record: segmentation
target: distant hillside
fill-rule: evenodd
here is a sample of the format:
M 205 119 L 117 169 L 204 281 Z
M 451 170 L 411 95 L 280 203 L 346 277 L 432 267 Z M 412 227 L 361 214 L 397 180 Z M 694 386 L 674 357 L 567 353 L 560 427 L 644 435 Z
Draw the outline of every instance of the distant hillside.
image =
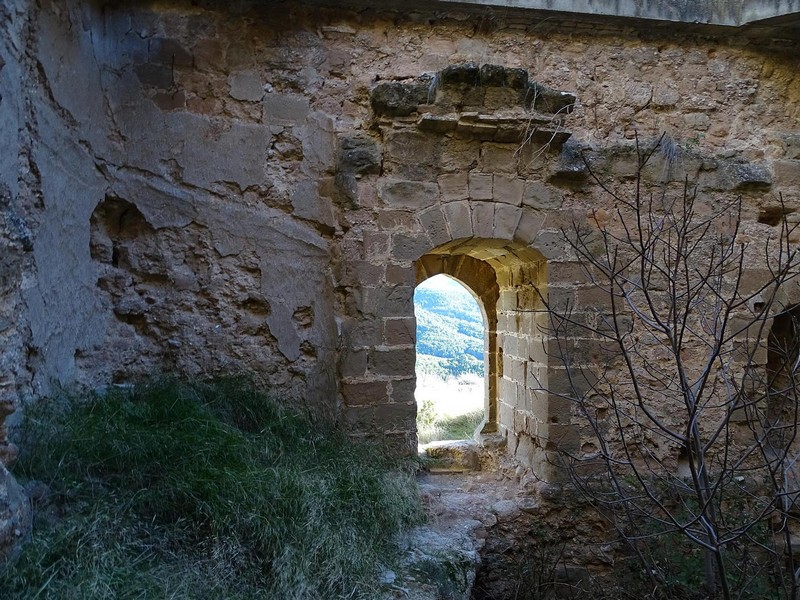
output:
M 458 283 L 450 279 L 440 276 L 423 283 L 417 288 L 414 298 L 417 323 L 417 367 L 419 371 L 438 374 L 442 376 L 456 376 L 467 373 L 483 375 L 483 359 L 484 337 L 482 314 L 474 298 Z

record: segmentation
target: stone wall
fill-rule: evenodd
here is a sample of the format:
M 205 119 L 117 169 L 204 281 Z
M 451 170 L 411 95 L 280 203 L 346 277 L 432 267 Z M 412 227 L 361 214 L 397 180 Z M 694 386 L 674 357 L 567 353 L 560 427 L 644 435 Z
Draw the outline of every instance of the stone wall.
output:
M 408 452 L 415 446 L 413 289 L 427 275 L 443 271 L 462 280 L 481 298 L 489 327 L 486 431 L 497 431 L 539 477 L 550 478 L 553 452 L 582 445 L 570 411 L 555 393 L 565 376 L 549 358 L 542 298 L 592 312 L 598 305 L 560 230 L 614 203 L 589 176 L 587 164 L 625 193 L 638 164 L 633 138 L 648 142 L 666 132 L 667 150 L 645 174 L 650 182 L 679 187 L 686 173 L 708 203 L 742 194 L 746 234 L 756 239 L 773 230 L 780 193 L 794 222 L 798 208 L 800 83 L 796 75 L 796 40 L 780 28 L 757 36 L 739 30 L 649 29 L 633 21 L 597 22 L 574 16 L 496 18 L 452 7 L 446 11 L 326 8 L 300 2 L 238 3 L 228 9 L 212 2 L 94 3 L 12 1 L 0 6 L 0 140 L 15 151 L 0 155 L 0 365 L 0 422 L 19 405 L 63 385 L 105 386 L 165 371 L 195 377 L 247 372 L 287 398 L 339 420 L 352 434 L 378 437 Z M 586 361 L 598 355 L 596 339 L 575 339 Z M 3 463 L 15 454 L 2 432 Z

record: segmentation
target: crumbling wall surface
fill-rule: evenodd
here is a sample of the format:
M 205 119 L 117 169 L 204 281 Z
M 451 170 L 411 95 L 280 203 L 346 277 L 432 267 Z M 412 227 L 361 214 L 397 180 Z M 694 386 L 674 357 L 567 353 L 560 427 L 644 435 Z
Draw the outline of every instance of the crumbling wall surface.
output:
M 106 145 L 106 135 L 103 86 L 98 61 L 99 48 L 93 43 L 101 23 L 92 8 L 74 3 L 37 3 L 21 1 L 5 3 L 1 17 L 3 30 L 2 58 L 3 96 L 0 107 L 4 153 L 0 163 L 1 203 L 7 251 L 2 254 L 4 292 L 11 297 L 2 306 L 12 318 L 4 320 L 10 342 L 4 344 L 2 358 L 5 365 L 3 392 L 17 400 L 50 392 L 54 385 L 68 384 L 76 378 L 75 355 L 101 332 L 98 308 L 92 291 L 97 278 L 89 257 L 89 216 L 108 185 L 99 168 Z
M 21 488 L 4 466 L 13 462 L 17 449 L 7 441 L 5 419 L 17 409 L 19 386 L 29 375 L 25 366 L 25 348 L 28 337 L 23 316 L 21 292 L 23 281 L 30 280 L 31 254 L 30 228 L 24 217 L 30 201 L 26 193 L 27 181 L 22 180 L 20 161 L 24 159 L 19 151 L 25 136 L 24 75 L 23 52 L 27 21 L 24 6 L 11 2 L 0 6 L 0 140 L 0 145 L 4 150 L 0 155 L 0 562 L 16 554 L 30 522 L 27 500 L 21 492 Z
M 320 231 L 288 216 L 269 190 L 282 184 L 279 164 L 266 164 L 273 135 L 267 125 L 232 115 L 170 111 L 174 89 L 150 98 L 153 82 L 164 84 L 184 62 L 158 30 L 171 25 L 169 10 L 138 17 L 112 10 L 104 12 L 91 2 L 19 3 L 26 39 L 20 41 L 20 89 L 6 98 L 18 105 L 19 123 L 3 131 L 22 131 L 19 156 L 27 162 L 16 176 L 15 163 L 6 168 L 10 179 L 28 182 L 24 218 L 30 275 L 27 284 L 12 284 L 25 326 L 14 327 L 16 339 L 25 331 L 24 353 L 3 352 L 4 360 L 27 369 L 27 379 L 16 392 L 33 396 L 49 392 L 54 384 L 100 386 L 166 372 L 194 376 L 249 373 L 287 395 L 332 412 L 336 404 L 333 368 L 336 340 L 328 242 Z M 333 141 L 326 116 L 310 113 L 298 133 L 308 154 L 306 180 L 331 161 Z M 185 23 L 192 15 L 182 14 L 175 22 Z M 313 213 L 313 199 L 301 198 Z
M 464 238 L 496 239 L 534 249 L 548 260 L 548 289 L 571 302 L 589 301 L 573 257 L 560 241 L 561 228 L 612 202 L 590 178 L 582 155 L 605 180 L 627 186 L 637 166 L 634 137 L 648 143 L 666 131 L 665 152 L 646 176 L 678 186 L 686 172 L 709 202 L 740 193 L 747 197 L 745 216 L 758 230 L 758 215 L 776 208 L 779 192 L 794 211 L 800 151 L 795 125 L 800 91 L 790 56 L 793 41 L 776 36 L 757 40 L 739 32 L 664 37 L 623 23 L 527 19 L 521 12 L 476 17 L 475 13 L 323 8 L 300 2 L 221 4 L 177 1 L 151 5 L 115 3 L 100 11 L 83 2 L 45 4 L 37 14 L 31 78 L 41 89 L 42 123 L 60 122 L 35 135 L 47 215 L 32 235 L 36 274 L 24 296 L 32 336 L 27 361 L 39 386 L 53 379 L 94 385 L 125 382 L 160 370 L 195 375 L 246 371 L 340 417 L 352 431 L 393 437 L 408 448 L 414 442 L 413 297 L 415 261 L 437 247 Z M 513 335 L 507 375 L 517 391 L 549 368 L 522 353 Z M 505 404 L 510 430 L 533 429 L 532 406 L 556 406 L 518 391 Z M 60 141 L 52 131 L 68 131 Z
M 0 14 L 1 37 L 0 42 L 0 83 L 4 92 L 0 100 L 0 145 L 9 150 L 0 154 L 0 346 L 3 350 L 0 356 L 0 462 L 7 463 L 13 460 L 14 448 L 6 440 L 4 420 L 17 407 L 17 388 L 19 381 L 25 377 L 25 357 L 26 330 L 21 308 L 22 304 L 21 291 L 24 277 L 31 269 L 31 232 L 25 216 L 29 198 L 22 194 L 25 182 L 20 181 L 19 168 L 21 140 L 25 132 L 24 71 L 21 58 L 24 32 L 24 15 L 19 14 L 17 6 L 7 5 Z
M 153 10 L 108 10 L 103 22 L 102 44 L 114 48 L 103 68 L 109 144 L 99 166 L 108 181 L 104 196 L 86 221 L 96 300 L 100 304 L 103 335 L 78 356 L 79 378 L 87 383 L 123 383 L 162 371 L 199 377 L 220 374 L 248 374 L 274 387 L 277 393 L 332 416 L 336 409 L 335 357 L 337 341 L 331 261 L 334 208 L 315 195 L 319 179 L 333 171 L 335 142 L 330 118 L 299 96 L 277 108 L 276 120 L 262 119 L 262 107 L 251 98 L 265 93 L 248 78 L 233 83 L 239 103 L 223 111 L 221 102 L 229 95 L 217 89 L 214 74 L 224 55 L 218 41 L 208 37 L 216 19 L 189 7 L 164 7 Z M 209 97 L 187 99 L 186 81 L 195 81 Z
M 0 141 L 9 151 L 0 155 L 0 413 L 9 413 L 22 397 L 47 393 L 56 384 L 106 385 L 164 371 L 194 376 L 248 372 L 291 397 L 340 417 L 351 431 L 395 440 L 409 450 L 415 440 L 413 304 L 416 262 L 426 254 L 479 238 L 469 255 L 489 262 L 532 251 L 546 260 L 547 281 L 537 287 L 580 311 L 598 304 L 560 233 L 595 208 L 601 217 L 614 203 L 590 177 L 583 156 L 602 179 L 630 190 L 638 162 L 634 138 L 648 144 L 666 131 L 664 150 L 645 175 L 650 183 L 679 187 L 687 173 L 706 203 L 742 194 L 746 234 L 756 240 L 772 231 L 775 210 L 800 215 L 800 84 L 795 67 L 796 41 L 780 33 L 756 40 L 747 32 L 670 32 L 667 36 L 631 25 L 495 13 L 447 11 L 323 8 L 295 1 L 222 3 L 181 0 L 156 3 L 10 0 L 0 5 Z M 526 332 L 500 338 L 496 354 L 507 353 L 500 429 L 531 442 L 517 454 L 554 450 L 553 432 L 581 448 L 565 408 L 528 384 L 547 377 L 551 387 L 564 375 L 526 351 Z M 534 305 L 524 269 L 516 269 L 505 289 L 503 319 Z M 586 357 L 596 356 L 593 340 L 582 340 Z
M 30 396 L 35 388 L 33 364 L 35 357 L 24 291 L 36 285 L 33 237 L 42 207 L 41 180 L 34 152 L 34 140 L 37 128 L 33 114 L 38 110 L 30 50 L 35 26 L 35 12 L 25 1 L 6 1 L 0 7 L 0 146 L 4 150 L 0 155 L 0 564 L 15 557 L 31 524 L 29 504 L 22 488 L 7 469 L 16 459 L 18 448 L 8 440 L 6 419 L 18 409 L 22 395 Z

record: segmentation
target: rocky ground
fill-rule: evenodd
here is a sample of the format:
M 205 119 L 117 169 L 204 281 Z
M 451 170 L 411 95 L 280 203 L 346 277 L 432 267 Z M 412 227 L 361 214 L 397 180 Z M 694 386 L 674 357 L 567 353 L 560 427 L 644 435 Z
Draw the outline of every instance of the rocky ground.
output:
M 403 541 L 406 551 L 401 568 L 383 573 L 385 598 L 401 598 L 411 600 L 459 600 L 472 598 L 477 575 L 482 563 L 481 555 L 491 531 L 501 521 L 516 517 L 529 506 L 532 501 L 510 464 L 499 465 L 494 458 L 471 442 L 450 443 L 444 444 L 432 444 L 425 453 L 430 465 L 429 470 L 420 475 L 419 484 L 427 510 L 428 522 L 408 533 Z M 489 471 L 487 463 L 494 463 Z

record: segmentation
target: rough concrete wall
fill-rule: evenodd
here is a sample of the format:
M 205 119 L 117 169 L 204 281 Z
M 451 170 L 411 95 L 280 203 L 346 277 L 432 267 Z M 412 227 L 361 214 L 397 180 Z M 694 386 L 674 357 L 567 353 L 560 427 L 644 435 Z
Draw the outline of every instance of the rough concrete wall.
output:
M 2 231 L 0 261 L 0 295 L 2 299 L 0 337 L 3 341 L 0 422 L 25 400 L 52 390 L 55 385 L 68 384 L 76 379 L 75 354 L 101 332 L 93 289 L 96 278 L 88 253 L 88 219 L 96 203 L 103 197 L 106 182 L 96 166 L 105 147 L 106 133 L 102 83 L 98 60 L 104 49 L 93 42 L 103 25 L 98 11 L 72 3 L 37 3 L 22 1 L 6 2 L 0 10 L 0 59 L 3 96 L 0 102 L 0 143 L 9 150 L 0 159 L 0 220 Z M 3 535 L 12 530 L 16 539 L 24 537 L 26 500 L 12 478 L 3 471 L 0 493 Z M 13 446 L 7 446 L 3 429 L 0 440 L 6 449 L 0 459 L 8 465 L 14 458 Z M 0 547 L 12 551 L 15 544 L 7 545 L 5 537 Z
M 271 185 L 267 155 L 274 136 L 266 125 L 188 114 L 172 115 L 146 96 L 151 88 L 141 84 L 127 51 L 127 32 L 145 45 L 145 60 L 152 68 L 141 77 L 148 82 L 174 67 L 169 48 L 158 56 L 154 40 L 152 66 L 146 24 L 133 29 L 128 14 L 106 13 L 90 2 L 30 2 L 21 0 L 0 6 L 0 143 L 9 150 L 0 157 L 0 365 L 0 459 L 9 464 L 16 453 L 5 436 L 5 417 L 26 400 L 78 383 L 94 387 L 166 371 L 196 376 L 246 372 L 275 385 L 281 393 L 333 414 L 336 409 L 336 391 L 333 371 L 336 337 L 328 244 L 316 230 L 287 216 L 280 202 L 273 202 L 266 191 Z M 25 533 L 27 503 L 13 479 L 3 468 L 0 477 L 0 547 L 5 555 Z M 329 162 L 334 149 L 327 121 L 321 115 L 309 115 L 287 152 L 301 148 Z M 129 207 L 127 220 L 114 212 Z M 148 20 L 155 28 L 160 17 Z

